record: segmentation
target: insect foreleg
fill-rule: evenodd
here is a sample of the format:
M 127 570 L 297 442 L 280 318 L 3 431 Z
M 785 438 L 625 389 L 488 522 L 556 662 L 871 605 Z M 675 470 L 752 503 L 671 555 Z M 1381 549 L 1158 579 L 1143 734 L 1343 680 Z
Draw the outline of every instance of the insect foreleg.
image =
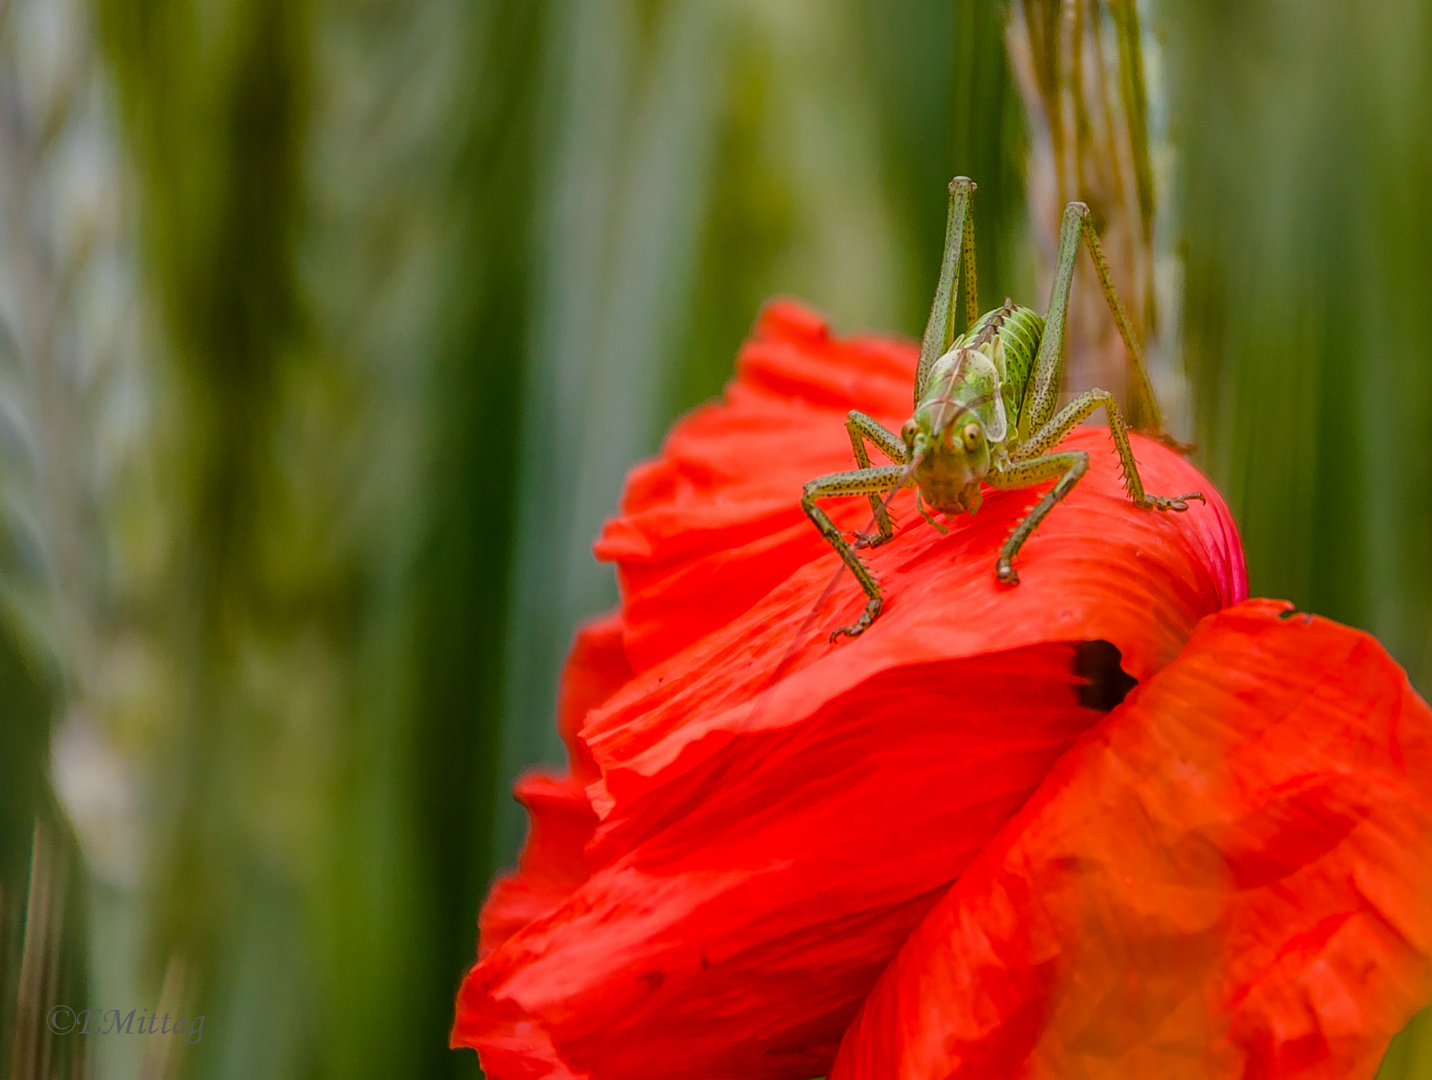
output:
M 996 488 L 1009 489 L 1028 487 L 1059 477 L 1054 486 L 1018 525 L 1001 548 L 996 565 L 997 578 L 1003 584 L 1016 584 L 1019 580 L 1011 562 L 1024 543 L 1058 502 L 1065 497 L 1087 470 L 1089 461 L 1088 454 L 1083 451 L 1063 451 L 1024 460 L 989 473 L 984 479 Z
M 1128 437 L 1128 430 L 1115 400 L 1109 391 L 1096 388 L 1080 394 L 1045 425 L 1009 453 L 1012 462 L 1028 460 L 1053 449 L 1083 420 L 1100 407 L 1104 407 L 1109 423 L 1109 429 L 1120 459 L 1126 489 L 1134 502 L 1143 508 L 1182 511 L 1187 510 L 1187 501 L 1193 499 L 1205 500 L 1201 493 L 1189 493 L 1177 498 L 1151 495 L 1145 492 Z
M 898 464 L 906 464 L 908 456 L 904 443 L 872 417 L 853 409 L 848 415 L 846 426 L 856 461 L 862 469 L 870 469 L 871 463 L 865 444 L 866 440 L 873 444 L 892 461 Z M 868 497 L 879 534 L 865 538 L 866 546 L 877 546 L 893 538 L 893 526 L 888 512 L 879 494 L 871 493 Z
M 840 628 L 831 634 L 832 640 L 843 634 L 854 637 L 863 632 L 880 612 L 882 605 L 881 593 L 874 578 L 860 560 L 854 547 L 847 542 L 828 516 L 816 503 L 817 499 L 833 496 L 860 495 L 874 495 L 891 491 L 898 485 L 905 470 L 900 466 L 890 465 L 832 474 L 807 482 L 804 487 L 801 503 L 803 509 L 825 538 L 836 550 L 856 578 L 868 598 L 864 612 L 852 626 Z
M 957 279 L 962 265 L 965 277 L 966 307 L 969 326 L 978 319 L 977 288 L 972 207 L 972 197 L 977 185 L 967 177 L 956 177 L 949 185 L 950 196 L 945 243 L 938 285 L 922 343 L 920 358 L 916 373 L 914 399 L 917 406 L 924 395 L 925 385 L 931 365 L 949 350 L 954 340 L 954 318 Z

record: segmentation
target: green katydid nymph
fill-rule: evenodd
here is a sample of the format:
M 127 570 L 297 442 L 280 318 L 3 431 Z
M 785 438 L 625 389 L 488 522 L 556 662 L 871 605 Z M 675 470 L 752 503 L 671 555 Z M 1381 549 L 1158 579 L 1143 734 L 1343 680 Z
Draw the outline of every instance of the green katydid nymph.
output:
M 1090 388 L 1056 411 L 1062 376 L 1062 345 L 1079 238 L 1085 241 L 1126 348 L 1135 387 L 1141 392 L 1158 426 L 1157 405 L 1133 328 L 1112 284 L 1107 263 L 1085 204 L 1072 201 L 1063 212 L 1055 276 L 1047 317 L 1009 302 L 981 316 L 978 310 L 971 201 L 976 184 L 961 176 L 950 183 L 949 215 L 939 283 L 922 344 L 914 385 L 915 409 L 898 436 L 864 413 L 851 410 L 846 424 L 858 469 L 813 479 L 804 486 L 802 507 L 855 576 L 869 600 L 855 624 L 833 631 L 831 638 L 860 635 L 879 615 L 884 600 L 877 582 L 860 560 L 857 549 L 880 545 L 894 537 L 886 496 L 903 487 L 916 487 L 916 506 L 929 523 L 944 531 L 931 515 L 975 514 L 982 502 L 981 483 L 1005 491 L 1054 481 L 1053 487 L 1016 526 L 1000 550 L 994 571 L 1000 584 L 1018 585 L 1013 559 L 1046 515 L 1072 490 L 1089 467 L 1088 453 L 1078 450 L 1060 451 L 1056 448 L 1077 425 L 1101 406 L 1105 410 L 1130 499 L 1142 509 L 1186 511 L 1189 500 L 1205 498 L 1198 492 L 1172 497 L 1146 494 L 1130 445 L 1128 428 L 1111 393 Z M 817 503 L 821 497 L 868 495 L 877 531 L 848 542 Z M 956 340 L 953 329 L 957 276 L 963 268 L 968 331 Z M 870 442 L 895 464 L 872 467 L 865 443 Z

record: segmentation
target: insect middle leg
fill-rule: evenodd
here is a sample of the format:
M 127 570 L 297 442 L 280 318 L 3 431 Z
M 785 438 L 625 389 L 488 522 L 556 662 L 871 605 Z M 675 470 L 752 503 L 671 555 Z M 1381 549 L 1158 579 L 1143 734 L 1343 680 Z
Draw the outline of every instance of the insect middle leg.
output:
M 1131 499 L 1143 509 L 1186 511 L 1190 499 L 1206 500 L 1202 493 L 1196 492 L 1174 497 L 1151 495 L 1145 491 L 1128 436 L 1128 428 L 1113 396 L 1109 391 L 1096 388 L 1080 394 L 1039 430 L 1010 451 L 1011 462 L 1028 460 L 1052 450 L 1082 421 L 1100 407 L 1104 408 L 1109 424 L 1109 430 L 1119 456 L 1125 487 Z
M 1003 584 L 1016 584 L 1019 579 L 1013 567 L 1013 559 L 1023 544 L 1057 503 L 1065 497 L 1087 470 L 1088 454 L 1080 450 L 1050 453 L 1079 423 L 1099 407 L 1104 407 L 1109 421 L 1109 428 L 1120 459 L 1125 487 L 1131 499 L 1142 508 L 1182 512 L 1188 509 L 1188 500 L 1206 501 L 1202 493 L 1196 492 L 1177 497 L 1150 495 L 1145 491 L 1129 441 L 1127 429 L 1112 394 L 1103 389 L 1093 389 L 1078 396 L 1035 434 L 1012 450 L 1009 465 L 988 474 L 986 479 L 992 486 L 1003 489 L 1020 488 L 1058 477 L 1056 484 L 1020 523 L 1002 547 L 996 565 L 996 575 Z
M 865 609 L 854 624 L 838 629 L 831 634 L 831 641 L 843 634 L 854 638 L 862 633 L 879 614 L 883 603 L 878 583 L 860 560 L 854 547 L 848 543 L 826 513 L 816 503 L 817 499 L 833 496 L 876 495 L 890 492 L 900 484 L 903 466 L 890 465 L 832 474 L 806 482 L 801 502 L 804 511 L 853 573 L 868 598 Z
M 867 440 L 874 445 L 892 461 L 903 466 L 907 461 L 907 449 L 901 440 L 872 417 L 857 410 L 851 410 L 848 415 L 846 426 L 856 461 L 862 469 L 870 469 L 871 463 L 865 444 Z M 885 543 L 893 537 L 893 524 L 880 494 L 870 493 L 869 501 L 878 531 L 874 534 L 856 534 L 868 548 Z

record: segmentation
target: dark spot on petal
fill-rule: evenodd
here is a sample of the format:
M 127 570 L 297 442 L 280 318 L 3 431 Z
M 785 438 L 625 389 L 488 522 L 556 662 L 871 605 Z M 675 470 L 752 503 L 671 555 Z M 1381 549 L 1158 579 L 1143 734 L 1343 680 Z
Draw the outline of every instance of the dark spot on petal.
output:
M 1105 639 L 1077 643 L 1076 647 L 1074 671 L 1084 682 L 1078 689 L 1079 703 L 1087 708 L 1108 711 L 1120 704 L 1138 682 L 1121 667 L 1122 654 L 1118 648 Z
M 711 965 L 709 959 L 703 951 L 700 955 L 701 966 L 702 970 L 710 970 Z
M 638 977 L 647 983 L 649 991 L 655 991 L 659 989 L 664 981 L 664 973 L 658 971 L 647 973 Z

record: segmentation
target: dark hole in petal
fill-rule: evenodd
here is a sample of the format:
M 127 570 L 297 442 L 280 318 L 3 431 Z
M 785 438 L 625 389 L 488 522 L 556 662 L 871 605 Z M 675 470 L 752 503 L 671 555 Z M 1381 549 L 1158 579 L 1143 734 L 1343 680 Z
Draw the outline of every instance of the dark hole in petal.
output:
M 1108 712 L 1121 703 L 1138 682 L 1121 667 L 1122 654 L 1118 648 L 1106 639 L 1078 642 L 1076 647 L 1074 671 L 1085 682 L 1078 690 L 1079 701 L 1084 707 Z

